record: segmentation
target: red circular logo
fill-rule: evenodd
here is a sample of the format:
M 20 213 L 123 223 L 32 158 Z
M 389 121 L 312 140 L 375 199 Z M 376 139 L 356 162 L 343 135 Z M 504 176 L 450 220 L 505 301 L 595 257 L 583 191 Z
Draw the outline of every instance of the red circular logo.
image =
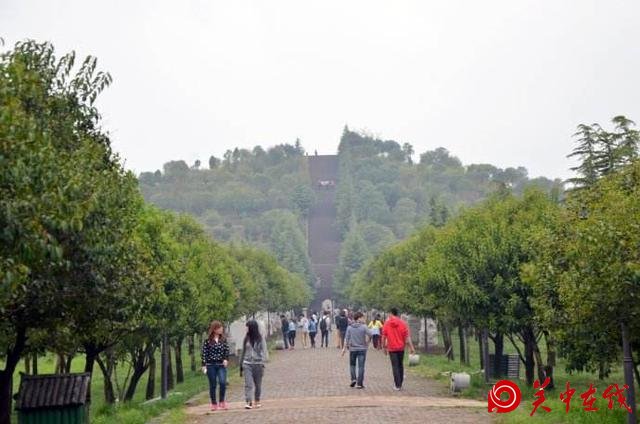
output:
M 488 393 L 488 412 L 506 413 L 515 410 L 520 404 L 522 395 L 518 385 L 508 380 L 501 380 L 496 383 Z M 500 395 L 505 392 L 510 396 L 505 400 L 500 399 Z

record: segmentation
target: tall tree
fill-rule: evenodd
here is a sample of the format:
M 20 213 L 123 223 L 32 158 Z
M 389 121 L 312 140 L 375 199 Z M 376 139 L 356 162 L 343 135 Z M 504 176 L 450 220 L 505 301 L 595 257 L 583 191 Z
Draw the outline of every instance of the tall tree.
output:
M 10 423 L 11 382 L 15 368 L 31 331 L 37 329 L 53 331 L 82 306 L 73 300 L 81 297 L 77 290 L 84 291 L 84 279 L 74 284 L 67 280 L 70 269 L 75 270 L 71 247 L 83 247 L 95 264 L 106 264 L 112 252 L 99 249 L 98 228 L 94 227 L 87 239 L 83 239 L 83 228 L 102 218 L 123 222 L 118 217 L 120 211 L 98 204 L 112 192 L 111 187 L 123 184 L 130 188 L 130 182 L 117 159 L 111 152 L 109 140 L 100 128 L 100 116 L 93 103 L 98 95 L 112 80 L 108 74 L 96 71 L 96 59 L 88 57 L 76 73 L 72 72 L 76 54 L 70 53 L 58 59 L 51 44 L 27 41 L 18 43 L 0 58 L 0 115 L 3 120 L 0 131 L 0 226 L 4 229 L 0 234 L 0 278 L 3 282 L 0 292 L 1 342 L 5 358 L 5 368 L 0 373 L 0 424 Z M 96 279 L 104 290 L 110 283 L 108 267 L 98 266 L 104 273 Z M 123 228 L 116 225 L 114 234 L 120 235 Z M 66 290 L 67 296 L 60 296 L 60 290 Z

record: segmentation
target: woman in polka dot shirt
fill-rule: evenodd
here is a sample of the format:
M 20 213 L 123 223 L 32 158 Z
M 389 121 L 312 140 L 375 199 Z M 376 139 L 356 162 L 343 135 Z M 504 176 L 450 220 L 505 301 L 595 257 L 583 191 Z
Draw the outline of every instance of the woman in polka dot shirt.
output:
M 224 328 L 221 322 L 217 321 L 213 321 L 210 326 L 208 333 L 208 339 L 203 343 L 201 356 L 203 372 L 206 372 L 209 382 L 209 386 L 211 405 L 211 410 L 223 409 L 224 410 L 228 409 L 225 399 L 228 361 L 229 357 L 229 346 L 224 335 Z M 216 385 L 219 384 L 219 403 L 216 402 Z

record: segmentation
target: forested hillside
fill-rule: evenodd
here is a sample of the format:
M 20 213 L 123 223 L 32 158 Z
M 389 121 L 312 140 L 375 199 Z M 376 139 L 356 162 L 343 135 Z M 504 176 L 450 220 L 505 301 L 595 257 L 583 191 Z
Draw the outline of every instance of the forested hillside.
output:
M 344 240 L 335 279 L 335 288 L 343 295 L 352 275 L 369 259 L 399 240 L 405 239 L 419 228 L 427 224 L 440 227 L 464 205 L 472 204 L 484 199 L 500 188 L 506 187 L 519 196 L 527 186 L 536 186 L 556 197 L 561 196 L 562 182 L 542 177 L 530 179 L 524 167 L 502 169 L 489 164 L 477 164 L 463 165 L 460 160 L 441 147 L 420 154 L 418 163 L 413 162 L 414 148 L 408 143 L 400 144 L 391 140 L 381 140 L 366 134 L 351 131 L 345 126 L 339 147 L 340 169 L 340 182 L 337 189 L 338 225 Z
M 343 240 L 340 263 L 335 280 L 339 292 L 365 261 L 399 240 L 405 239 L 423 225 L 441 226 L 463 205 L 476 203 L 502 187 L 508 187 L 518 195 L 527 186 L 535 185 L 557 196 L 561 194 L 561 182 L 542 177 L 530 179 L 524 167 L 502 169 L 489 164 L 463 165 L 459 159 L 441 147 L 420 154 L 418 162 L 414 162 L 414 149 L 410 144 L 378 139 L 363 133 L 352 131 L 345 127 L 339 144 L 340 178 L 337 188 L 338 227 Z M 309 209 L 315 200 L 304 150 L 297 139 L 294 144 L 282 144 L 266 149 L 258 145 L 251 150 L 237 148 L 227 151 L 222 159 L 211 156 L 206 167 L 199 160 L 190 166 L 182 160 L 167 162 L 161 171 L 141 173 L 139 180 L 145 199 L 163 208 L 190 213 L 195 216 L 216 239 L 224 241 L 245 242 L 269 249 L 287 269 L 305 277 L 310 283 L 314 282 L 307 247 L 307 220 Z
M 266 150 L 259 146 L 250 151 L 245 149 L 228 150 L 222 160 L 211 156 L 206 167 L 197 160 L 191 167 L 182 160 L 165 163 L 163 171 L 143 172 L 138 179 L 145 199 L 163 208 L 190 213 L 202 223 L 210 234 L 218 240 L 236 242 L 247 242 L 270 250 L 275 254 L 279 262 L 289 270 L 303 276 L 309 282 L 313 281 L 307 250 L 306 235 L 306 220 L 314 195 L 310 187 L 309 175 L 304 150 L 298 140 L 293 144 L 284 144 L 272 147 Z

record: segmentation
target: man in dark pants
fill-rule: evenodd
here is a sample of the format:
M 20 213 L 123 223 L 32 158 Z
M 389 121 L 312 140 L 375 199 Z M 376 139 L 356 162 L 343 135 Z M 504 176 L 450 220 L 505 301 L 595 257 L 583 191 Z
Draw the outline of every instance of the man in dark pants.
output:
M 397 308 L 392 308 L 390 317 L 385 322 L 382 329 L 382 344 L 385 354 L 389 353 L 391 363 L 394 381 L 394 390 L 401 390 L 404 377 L 404 365 L 403 365 L 405 349 L 405 345 L 409 344 L 410 353 L 414 354 L 415 350 L 411 340 L 407 324 L 399 318 Z
M 336 318 L 336 326 L 338 330 L 339 334 L 339 341 L 338 348 L 343 349 L 344 347 L 344 342 L 346 334 L 347 329 L 349 325 L 349 322 L 347 317 L 346 310 L 342 310 Z
M 329 333 L 331 322 L 330 323 L 329 311 L 324 311 L 323 315 L 320 321 L 319 325 L 321 333 L 321 347 L 328 347 L 329 337 Z
M 287 320 L 285 315 L 280 315 L 281 321 L 281 328 L 283 336 L 284 344 L 284 348 L 285 350 L 289 349 L 288 339 L 289 325 L 288 320 Z
M 349 326 L 346 332 L 345 342 L 342 351 L 343 357 L 347 349 L 350 353 L 350 370 L 351 382 L 350 387 L 355 387 L 359 389 L 364 389 L 364 377 L 366 357 L 368 346 L 371 336 L 371 332 L 363 321 L 363 313 L 358 311 L 354 315 L 354 321 Z

